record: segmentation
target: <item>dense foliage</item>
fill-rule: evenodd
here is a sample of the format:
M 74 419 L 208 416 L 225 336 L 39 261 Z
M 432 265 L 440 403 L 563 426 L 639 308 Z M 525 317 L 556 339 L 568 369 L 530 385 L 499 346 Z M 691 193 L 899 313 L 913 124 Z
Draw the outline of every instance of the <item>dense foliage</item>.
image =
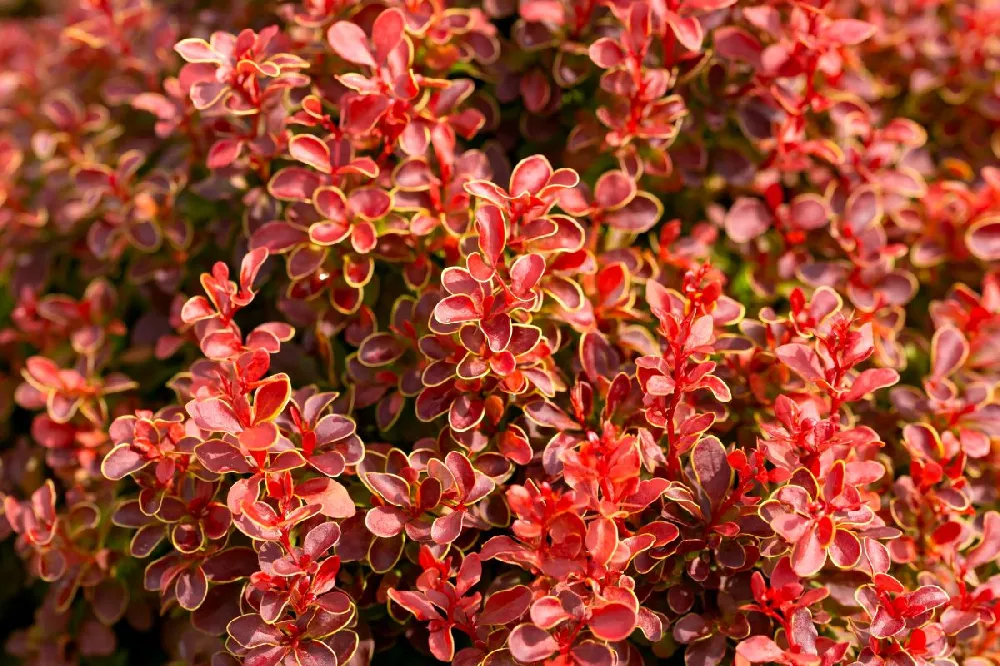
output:
M 403 658 L 473 665 L 632 666 L 674 658 L 690 665 L 1000 666 L 1000 5 L 994 0 L 226 0 L 67 0 L 36 3 L 0 24 L 0 530 L 8 662 L 30 666 L 169 664 L 176 666 L 361 666 Z

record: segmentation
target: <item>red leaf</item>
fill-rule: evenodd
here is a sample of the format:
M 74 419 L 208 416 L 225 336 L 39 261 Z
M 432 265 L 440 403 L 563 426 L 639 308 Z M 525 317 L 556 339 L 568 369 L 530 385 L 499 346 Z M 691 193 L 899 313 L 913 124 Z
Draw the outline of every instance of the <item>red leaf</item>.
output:
M 379 63 L 386 63 L 391 52 L 403 39 L 405 23 L 403 15 L 397 8 L 383 10 L 376 19 L 372 27 L 372 40 L 374 48 L 375 60 Z
M 811 194 L 806 194 L 795 197 L 789 207 L 789 216 L 797 228 L 807 230 L 812 230 L 820 228 L 828 222 L 831 212 L 825 200 L 817 195 Z
M 724 222 L 726 231 L 730 238 L 738 243 L 747 242 L 761 235 L 769 229 L 773 221 L 773 217 L 767 208 L 760 200 L 751 198 L 740 198 L 735 202 L 726 215 Z
M 558 650 L 558 643 L 546 632 L 533 624 L 520 624 L 512 631 L 508 639 L 508 646 L 512 655 L 520 662 L 531 663 L 543 660 Z
M 311 640 L 300 642 L 294 652 L 297 666 L 326 666 L 337 663 L 337 655 L 331 647 L 320 641 Z
M 497 264 L 504 250 L 507 236 L 507 231 L 502 212 L 496 206 L 488 204 L 480 206 L 475 216 L 477 231 L 479 235 L 479 246 L 483 256 L 487 258 L 492 266 Z
M 506 350 L 511 340 L 513 332 L 512 322 L 509 315 L 505 313 L 500 313 L 488 319 L 481 322 L 481 328 L 487 340 L 490 350 L 494 353 L 498 353 Z
M 782 661 L 784 657 L 784 652 L 773 640 L 765 636 L 753 636 L 739 643 L 736 648 L 736 654 L 741 657 L 752 663 L 769 663 Z
M 825 38 L 843 45 L 856 45 L 865 41 L 873 35 L 876 31 L 876 26 L 861 20 L 853 19 L 839 19 L 831 22 L 823 29 L 822 33 Z
M 289 152 L 292 157 L 314 168 L 323 173 L 331 173 L 331 156 L 329 146 L 317 137 L 310 135 L 296 135 L 289 141 Z M 272 190 L 274 185 L 272 181 Z
M 699 440 L 692 451 L 691 460 L 698 484 L 705 492 L 713 506 L 717 506 L 728 494 L 732 483 L 733 472 L 728 461 L 724 447 L 717 438 L 710 436 Z
M 790 559 L 795 573 L 802 578 L 813 576 L 822 569 L 826 561 L 827 555 L 826 550 L 820 539 L 819 531 L 817 525 L 813 525 L 808 528 L 803 536 L 794 544 Z
M 149 462 L 144 456 L 131 449 L 129 444 L 120 444 L 106 454 L 101 466 L 102 474 L 107 478 L 114 481 L 120 480 L 129 475 L 143 468 Z
M 237 447 L 222 440 L 212 439 L 199 444 L 196 448 L 196 454 L 199 460 L 208 470 L 217 473 L 226 473 L 230 472 L 249 473 L 252 469 L 244 456 Z
M 534 155 L 523 160 L 517 164 L 512 172 L 510 180 L 510 195 L 517 196 L 525 193 L 536 194 L 547 185 L 553 174 L 553 170 L 548 160 L 540 155 Z
M 526 439 L 510 430 L 501 433 L 497 446 L 500 453 L 510 460 L 519 465 L 525 465 L 529 463 L 533 455 L 533 452 L 530 445 Z
M 186 610 L 192 611 L 198 608 L 204 601 L 208 592 L 207 579 L 204 572 L 200 566 L 195 566 L 177 575 L 174 592 L 180 606 Z
M 537 600 L 531 605 L 530 614 L 531 619 L 535 624 L 544 629 L 550 629 L 573 616 L 564 608 L 560 598 L 553 596 L 546 596 Z
M 346 226 L 348 215 L 348 210 L 347 199 L 341 190 L 335 187 L 320 187 L 313 191 L 312 196 L 316 210 L 321 215 L 329 220 L 344 224 Z
M 34 356 L 27 359 L 25 363 L 28 377 L 37 386 L 42 390 L 50 388 L 54 389 L 59 388 L 62 384 L 59 366 L 51 360 L 42 356 Z
M 370 132 L 388 110 L 391 101 L 387 96 L 374 94 L 364 95 L 346 95 L 342 103 L 344 108 L 341 114 L 341 127 L 345 132 L 358 134 Z
M 521 255 L 510 268 L 511 284 L 511 291 L 520 298 L 527 298 L 531 293 L 544 273 L 546 267 L 544 258 L 537 254 Z
M 800 343 L 790 343 L 779 347 L 776 351 L 778 358 L 786 365 L 808 381 L 823 380 L 824 374 L 822 363 L 817 353 L 810 346 Z
M 838 529 L 835 533 L 833 541 L 829 548 L 830 557 L 833 563 L 839 567 L 844 568 L 849 568 L 854 566 L 859 562 L 861 555 L 861 544 L 858 538 L 852 533 L 845 530 Z
M 214 397 L 199 401 L 192 401 L 187 405 L 187 409 L 199 427 L 205 430 L 235 434 L 243 430 L 243 426 L 236 414 L 230 406 L 219 398 Z
M 737 60 L 753 64 L 759 63 L 760 54 L 762 50 L 762 46 L 757 38 L 741 28 L 735 26 L 725 25 L 713 31 L 713 46 L 717 55 L 729 60 Z
M 217 360 L 229 359 L 231 357 L 238 354 L 243 350 L 243 346 L 242 342 L 234 332 L 228 329 L 223 329 L 206 335 L 201 341 L 200 347 L 205 356 L 210 359 Z
M 210 318 L 216 316 L 216 311 L 205 297 L 201 296 L 195 296 L 186 301 L 181 311 L 181 319 L 186 323 L 194 323 L 201 320 Z
M 374 534 L 379 537 L 388 538 L 398 535 L 402 530 L 406 522 L 403 514 L 398 508 L 389 506 L 390 507 L 376 507 L 368 511 L 365 517 L 365 526 Z
M 356 511 L 356 505 L 344 486 L 332 479 L 326 478 L 315 478 L 299 484 L 295 492 L 308 504 L 317 504 L 322 515 L 333 518 L 348 518 L 354 515 Z
M 980 542 L 966 554 L 966 566 L 971 570 L 995 560 L 1000 554 L 1000 513 L 993 511 L 987 511 L 983 520 L 983 529 Z
M 334 522 L 330 521 L 319 525 L 310 530 L 306 536 L 303 544 L 304 552 L 311 558 L 316 559 L 320 557 L 324 554 L 338 542 L 341 536 L 341 531 L 339 526 Z
M 318 246 L 330 246 L 341 242 L 351 234 L 352 226 L 346 222 L 331 222 L 314 223 L 309 227 L 308 237 L 309 241 Z
M 349 199 L 351 210 L 357 215 L 368 220 L 376 220 L 383 217 L 389 213 L 392 207 L 392 199 L 389 194 L 380 188 L 370 187 L 363 187 L 351 192 Z
M 239 440 L 240 444 L 250 451 L 265 451 L 271 448 L 277 442 L 279 435 L 278 430 L 274 423 L 268 422 L 263 422 L 247 429 L 239 434 Z
M 435 543 L 442 544 L 448 544 L 457 539 L 461 532 L 463 521 L 464 511 L 460 510 L 456 510 L 433 521 L 431 529 L 431 536 Z
M 589 627 L 594 636 L 602 640 L 614 642 L 626 639 L 636 629 L 637 619 L 637 613 L 629 606 L 622 603 L 610 603 L 593 611 L 588 622 Z
M 263 225 L 254 232 L 250 244 L 251 249 L 264 248 L 273 253 L 283 253 L 306 241 L 308 237 L 304 231 L 282 221 L 273 221 Z
M 190 63 L 206 63 L 223 62 L 223 57 L 212 48 L 204 39 L 191 38 L 180 40 L 173 48 L 186 61 Z
M 895 385 L 899 380 L 899 375 L 897 371 L 889 368 L 871 368 L 863 371 L 854 381 L 850 389 L 844 397 L 844 401 L 853 402 L 868 394 L 883 388 Z
M 970 346 L 962 332 L 949 325 L 939 328 L 935 333 L 932 340 L 931 358 L 932 364 L 931 370 L 933 377 L 938 378 L 948 377 L 964 364 L 970 352 Z
M 291 390 L 290 381 L 287 375 L 282 373 L 268 378 L 265 383 L 257 388 L 254 394 L 254 423 L 260 423 L 273 420 L 283 411 L 291 396 Z
M 394 474 L 371 472 L 365 475 L 365 480 L 378 494 L 384 500 L 396 506 L 410 506 L 410 488 L 408 483 L 402 478 Z
M 877 611 L 869 627 L 869 632 L 872 637 L 878 639 L 888 638 L 894 636 L 904 630 L 905 626 L 905 621 L 901 618 L 896 616 L 880 606 Z
M 374 333 L 363 341 L 359 348 L 358 359 L 367 367 L 379 367 L 387 365 L 397 360 L 405 353 L 406 349 L 393 335 L 386 333 Z
M 869 187 L 863 187 L 855 190 L 845 205 L 843 217 L 844 221 L 853 234 L 857 236 L 870 226 L 877 223 L 882 214 L 881 205 L 875 192 Z
M 388 589 L 388 595 L 391 600 L 401 606 L 414 615 L 417 620 L 424 622 L 441 619 L 441 615 L 422 593 L 409 591 L 401 591 L 393 589 Z
M 431 632 L 428 639 L 428 645 L 431 652 L 439 661 L 450 662 L 454 659 L 455 653 L 455 647 L 454 638 L 450 627 L 447 627 L 437 630 Z
M 966 243 L 970 251 L 978 258 L 985 261 L 994 261 L 1000 258 L 1000 217 L 995 216 L 983 219 L 972 225 L 966 233 Z
M 487 598 L 482 612 L 478 618 L 479 623 L 485 625 L 506 625 L 520 618 L 527 611 L 532 599 L 531 589 L 523 585 L 519 585 L 512 588 L 494 593 Z
M 441 275 L 441 284 L 449 294 L 462 294 L 470 296 L 482 296 L 483 290 L 482 286 L 468 270 L 452 266 L 444 269 Z
M 315 172 L 299 167 L 290 167 L 281 170 L 276 173 L 269 183 L 268 190 L 275 198 L 286 201 L 307 201 L 312 197 L 313 193 L 320 185 L 320 177 Z
M 239 157 L 243 145 L 242 141 L 231 139 L 220 139 L 213 144 L 209 152 L 207 160 L 207 166 L 211 169 L 223 168 L 228 166 Z
M 636 184 L 633 178 L 619 170 L 613 170 L 605 173 L 599 178 L 595 186 L 594 195 L 594 200 L 597 206 L 606 210 L 619 208 L 633 199 L 637 193 Z
M 458 397 L 451 405 L 449 413 L 449 424 L 455 432 L 465 432 L 474 428 L 481 422 L 485 415 L 485 404 L 483 400 L 477 397 L 464 394 Z
M 378 241 L 377 232 L 374 225 L 370 221 L 360 220 L 355 222 L 351 229 L 351 244 L 355 251 L 361 254 L 366 254 L 372 251 L 376 246 Z
M 606 215 L 605 220 L 610 226 L 633 233 L 645 233 L 654 227 L 661 217 L 664 208 L 658 199 L 647 192 L 639 192 L 625 205 L 621 208 L 610 212 Z
M 327 33 L 327 39 L 330 45 L 339 56 L 351 63 L 374 67 L 376 63 L 369 49 L 367 36 L 363 30 L 355 24 L 348 21 L 339 21 L 330 27 Z
M 588 527 L 585 541 L 587 549 L 594 560 L 602 565 L 606 565 L 614 555 L 618 545 L 618 535 L 616 526 L 613 520 L 602 516 L 591 521 Z
M 247 614 L 236 618 L 228 624 L 228 634 L 240 645 L 247 647 L 253 647 L 259 645 L 278 643 L 282 637 L 281 631 L 275 627 L 265 624 L 258 614 Z
M 469 296 L 463 295 L 452 295 L 439 302 L 435 308 L 434 313 L 435 319 L 443 324 L 452 324 L 479 320 L 479 314 L 478 309 L 475 303 Z
M 941 588 L 934 585 L 925 585 L 920 587 L 908 595 L 906 599 L 911 611 L 918 609 L 921 611 L 933 609 L 948 603 L 950 599 L 950 595 Z
M 699 20 L 694 17 L 681 17 L 676 15 L 671 12 L 667 15 L 667 20 L 670 25 L 679 42 L 690 51 L 700 51 L 704 37 L 704 33 Z
M 211 80 L 197 82 L 190 88 L 190 97 L 195 108 L 199 110 L 205 110 L 217 104 L 223 97 L 227 96 L 229 89 L 226 83 Z
M 603 69 L 613 69 L 619 65 L 624 61 L 625 55 L 621 48 L 615 40 L 606 36 L 595 41 L 589 48 L 589 55 L 593 62 Z
M 552 86 L 547 75 L 541 69 L 533 68 L 520 78 L 519 87 L 526 108 L 533 113 L 541 113 L 549 103 L 552 97 Z M 535 194 L 538 192 L 524 189 L 516 190 L 512 188 L 511 193 L 516 196 L 525 192 Z

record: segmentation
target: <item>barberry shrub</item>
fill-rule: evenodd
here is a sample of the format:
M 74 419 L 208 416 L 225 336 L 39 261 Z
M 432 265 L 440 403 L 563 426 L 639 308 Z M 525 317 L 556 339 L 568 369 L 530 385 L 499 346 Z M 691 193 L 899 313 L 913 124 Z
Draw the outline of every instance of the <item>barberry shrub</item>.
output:
M 358 666 L 441 661 L 463 666 L 623 666 L 683 662 L 690 666 L 1000 666 L 1000 6 L 988 0 L 261 0 L 6 0 L 0 25 L 0 442 L 0 600 L 6 631 L 4 666 Z

